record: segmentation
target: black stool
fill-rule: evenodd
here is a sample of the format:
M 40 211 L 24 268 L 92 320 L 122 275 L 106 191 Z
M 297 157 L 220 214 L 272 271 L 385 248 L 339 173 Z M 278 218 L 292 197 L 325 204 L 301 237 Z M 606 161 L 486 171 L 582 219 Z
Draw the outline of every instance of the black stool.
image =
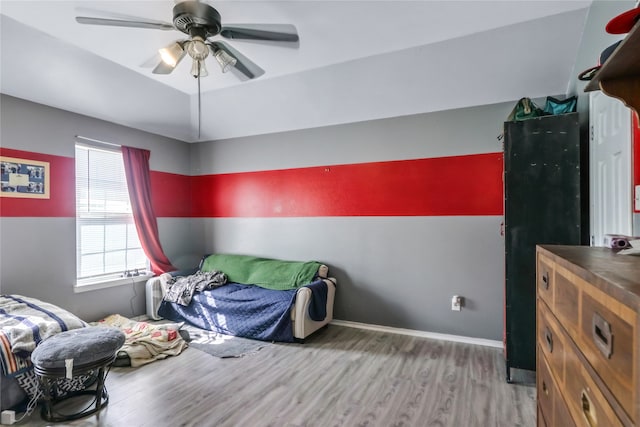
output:
M 117 350 L 124 344 L 125 336 L 119 329 L 99 326 L 75 329 L 57 334 L 41 342 L 32 353 L 31 358 L 43 395 L 43 406 L 41 415 L 45 420 L 53 422 L 68 421 L 91 415 L 97 412 L 108 403 L 108 394 L 104 383 L 105 377 L 105 368 L 109 367 L 115 359 Z M 95 405 L 90 404 L 83 409 L 69 414 L 62 414 L 55 411 L 58 404 L 69 399 L 83 395 L 94 396 Z M 80 389 L 69 391 L 61 390 L 60 383 L 66 380 L 76 380 L 85 375 L 89 379 Z M 86 388 L 95 380 L 95 390 Z

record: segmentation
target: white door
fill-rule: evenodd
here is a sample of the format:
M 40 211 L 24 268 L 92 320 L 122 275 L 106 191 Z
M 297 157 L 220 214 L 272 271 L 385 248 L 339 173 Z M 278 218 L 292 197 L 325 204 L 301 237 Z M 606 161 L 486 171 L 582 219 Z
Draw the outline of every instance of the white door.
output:
M 590 93 L 590 190 L 591 246 L 604 246 L 604 234 L 615 234 L 632 235 L 632 190 L 631 157 L 632 142 L 631 133 L 631 112 L 622 102 L 599 91 Z

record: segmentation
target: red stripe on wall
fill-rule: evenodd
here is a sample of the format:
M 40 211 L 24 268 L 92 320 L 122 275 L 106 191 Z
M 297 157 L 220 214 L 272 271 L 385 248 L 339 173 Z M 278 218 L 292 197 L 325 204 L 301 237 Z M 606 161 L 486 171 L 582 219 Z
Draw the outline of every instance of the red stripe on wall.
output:
M 296 217 L 319 216 L 444 216 L 467 215 L 501 215 L 503 211 L 503 187 L 502 180 L 503 158 L 502 152 L 476 155 L 397 161 L 227 174 L 196 176 L 192 177 L 192 217 Z
M 0 197 L 0 216 L 5 217 L 75 217 L 75 164 L 72 158 L 5 148 L 0 148 L 0 155 L 9 157 L 48 162 L 50 167 L 50 199 L 39 199 Z
M 152 204 L 157 217 L 191 217 L 191 193 L 192 177 L 188 176 L 156 171 L 150 171 L 152 199 Z
M 462 215 L 501 215 L 503 210 L 502 181 L 503 153 L 491 153 L 476 155 L 303 168 L 267 171 L 197 176 L 193 177 L 151 170 L 152 201 L 156 215 L 160 217 L 297 217 L 320 216 L 439 216 Z M 75 217 L 75 167 L 73 158 L 9 149 L 0 147 L 0 155 L 50 162 L 51 198 L 47 199 L 0 198 L 0 217 Z

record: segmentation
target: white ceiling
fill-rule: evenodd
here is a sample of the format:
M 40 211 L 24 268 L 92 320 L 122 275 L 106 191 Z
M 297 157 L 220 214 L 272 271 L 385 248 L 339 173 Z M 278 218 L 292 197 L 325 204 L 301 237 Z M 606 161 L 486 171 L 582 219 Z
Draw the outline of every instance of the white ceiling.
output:
M 221 13 L 223 25 L 258 23 L 288 23 L 296 25 L 300 38 L 299 48 L 232 40 L 228 42 L 267 72 L 253 81 L 242 81 L 232 73 L 222 74 L 213 59 L 208 59 L 209 76 L 202 79 L 202 129 L 198 139 L 197 82 L 189 73 L 190 64 L 186 58 L 171 75 L 153 75 L 149 66 L 159 48 L 185 36 L 177 31 L 81 25 L 74 20 L 76 15 L 116 18 L 122 15 L 171 22 L 174 1 L 0 1 L 0 89 L 2 93 L 189 142 L 214 140 L 390 117 L 515 100 L 523 96 L 535 97 L 565 93 L 572 73 L 590 1 L 569 0 L 453 1 L 268 1 L 207 1 Z

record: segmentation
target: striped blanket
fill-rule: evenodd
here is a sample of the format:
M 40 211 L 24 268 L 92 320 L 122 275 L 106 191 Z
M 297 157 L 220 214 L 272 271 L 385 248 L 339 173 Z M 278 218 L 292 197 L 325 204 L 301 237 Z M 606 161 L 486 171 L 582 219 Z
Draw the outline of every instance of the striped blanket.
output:
M 18 295 L 0 295 L 0 363 L 2 367 L 2 374 L 9 376 L 15 376 L 31 369 L 30 355 L 40 341 L 58 333 L 69 330 L 88 326 L 88 324 L 69 312 L 57 306 L 36 299 Z

